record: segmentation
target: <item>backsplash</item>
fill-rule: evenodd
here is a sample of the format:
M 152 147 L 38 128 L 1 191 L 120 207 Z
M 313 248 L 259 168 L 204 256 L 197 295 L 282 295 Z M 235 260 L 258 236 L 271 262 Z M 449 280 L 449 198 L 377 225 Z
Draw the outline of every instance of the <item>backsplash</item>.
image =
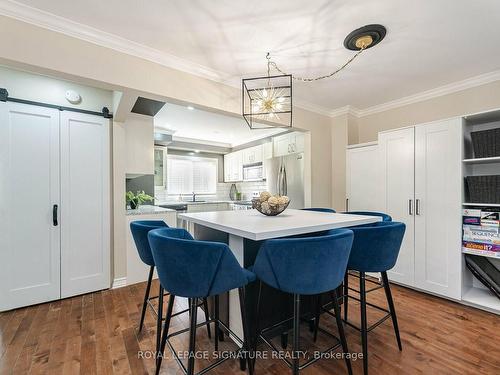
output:
M 266 190 L 266 181 L 254 181 L 250 182 L 241 182 L 235 183 L 238 191 L 242 193 L 242 200 L 251 200 L 253 191 L 257 191 L 261 192 Z M 216 195 L 196 195 L 201 200 L 208 200 L 206 201 L 215 200 L 230 200 L 229 193 L 232 183 L 217 183 L 217 191 Z M 161 191 L 157 191 L 155 194 L 156 202 L 161 202 L 175 200 L 179 198 L 176 196 L 168 196 L 165 190 Z M 188 196 L 183 196 L 184 199 L 188 198 Z

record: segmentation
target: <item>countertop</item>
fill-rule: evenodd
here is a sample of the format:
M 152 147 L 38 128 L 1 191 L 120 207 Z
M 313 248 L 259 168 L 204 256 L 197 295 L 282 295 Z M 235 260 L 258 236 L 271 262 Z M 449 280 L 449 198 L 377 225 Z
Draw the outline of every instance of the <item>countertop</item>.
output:
M 338 228 L 341 228 L 377 222 L 382 220 L 380 217 L 361 215 L 334 213 L 328 213 L 291 209 L 287 209 L 282 214 L 273 217 L 264 215 L 255 210 L 224 211 L 191 213 L 185 213 L 177 215 L 182 219 L 214 229 L 241 237 L 247 238 L 253 240 L 262 240 L 300 234 L 309 233 Z
M 167 201 L 155 203 L 157 205 L 155 206 L 172 205 L 177 205 L 181 204 L 192 205 L 215 204 L 220 204 L 224 203 L 231 204 L 236 204 L 251 205 L 251 201 L 245 200 L 238 201 L 224 200 L 214 200 L 198 201 L 192 202 L 194 201 L 182 201 L 175 200 L 171 201 Z
M 139 215 L 156 214 L 160 214 L 168 212 L 176 212 L 175 210 L 156 206 L 148 205 L 143 205 L 136 209 L 127 209 L 126 214 L 127 216 L 132 215 Z

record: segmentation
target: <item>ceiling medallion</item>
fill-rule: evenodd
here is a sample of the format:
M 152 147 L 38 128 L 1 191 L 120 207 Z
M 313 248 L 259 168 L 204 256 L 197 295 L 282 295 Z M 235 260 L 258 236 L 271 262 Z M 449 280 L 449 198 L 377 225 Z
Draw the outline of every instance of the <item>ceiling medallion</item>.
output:
M 278 67 L 277 63 L 271 60 L 270 53 L 266 54 L 267 64 L 267 76 L 242 79 L 242 115 L 251 129 L 259 129 L 273 127 L 292 127 L 292 79 L 304 82 L 312 82 L 332 77 L 344 69 L 365 50 L 371 48 L 381 42 L 386 34 L 386 28 L 381 25 L 374 24 L 364 26 L 351 32 L 344 40 L 344 47 L 350 50 L 357 51 L 348 61 L 334 71 L 326 75 L 310 78 L 299 77 L 287 73 Z M 282 74 L 271 76 L 271 67 Z

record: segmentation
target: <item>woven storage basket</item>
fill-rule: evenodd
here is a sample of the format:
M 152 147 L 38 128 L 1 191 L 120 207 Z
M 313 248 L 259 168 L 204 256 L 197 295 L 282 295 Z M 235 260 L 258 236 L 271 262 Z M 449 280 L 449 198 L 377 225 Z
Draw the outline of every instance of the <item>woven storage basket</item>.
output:
M 485 176 L 467 176 L 466 178 L 469 197 L 469 203 L 493 203 L 497 204 L 500 203 L 500 175 L 489 175 Z
M 474 158 L 483 158 L 500 156 L 500 128 L 494 128 L 496 129 L 485 130 L 483 131 L 471 132 L 472 143 L 474 152 Z

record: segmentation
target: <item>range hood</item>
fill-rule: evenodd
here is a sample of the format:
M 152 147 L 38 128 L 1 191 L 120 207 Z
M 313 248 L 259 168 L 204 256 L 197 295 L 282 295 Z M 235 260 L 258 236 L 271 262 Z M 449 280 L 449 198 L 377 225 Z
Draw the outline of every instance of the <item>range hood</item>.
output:
M 158 132 L 154 132 L 154 144 L 158 146 L 167 146 L 171 144 L 172 142 L 172 135 Z

